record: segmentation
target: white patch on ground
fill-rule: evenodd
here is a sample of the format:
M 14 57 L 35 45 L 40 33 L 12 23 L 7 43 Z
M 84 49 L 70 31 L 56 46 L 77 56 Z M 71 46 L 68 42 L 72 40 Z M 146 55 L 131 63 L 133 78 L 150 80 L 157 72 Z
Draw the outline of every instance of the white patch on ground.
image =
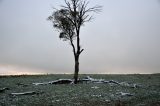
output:
M 110 102 L 112 100 L 105 100 L 105 102 Z
M 56 100 L 54 101 L 59 102 L 61 100 Z
M 93 97 L 101 97 L 103 95 L 90 95 Z
M 94 89 L 98 89 L 100 87 L 96 86 L 94 86 L 90 88 Z

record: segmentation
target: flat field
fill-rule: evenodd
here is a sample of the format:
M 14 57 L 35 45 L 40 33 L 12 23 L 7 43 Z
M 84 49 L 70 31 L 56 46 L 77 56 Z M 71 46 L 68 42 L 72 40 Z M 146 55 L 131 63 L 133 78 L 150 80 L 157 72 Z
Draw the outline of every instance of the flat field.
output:
M 46 82 L 55 80 L 60 79 L 64 79 L 68 78 L 71 79 L 73 75 L 33 75 L 11 76 L 0 76 L 0 87 L 1 91 L 4 87 L 8 88 L 5 90 L 0 92 L 0 106 L 160 106 L 160 74 L 150 74 L 148 75 L 134 74 L 132 75 L 79 75 L 80 78 L 85 78 L 83 77 L 89 76 L 96 79 L 104 79 L 107 81 L 116 81 L 120 83 L 121 83 L 121 85 L 112 83 L 91 83 L 93 82 L 85 83 L 87 82 L 76 84 L 57 84 L 35 85 L 31 83 L 42 82 Z M 37 93 L 26 95 L 11 95 L 11 93 L 16 93 L 27 92 L 29 91 L 33 91 Z M 137 85 L 134 87 L 129 85 Z

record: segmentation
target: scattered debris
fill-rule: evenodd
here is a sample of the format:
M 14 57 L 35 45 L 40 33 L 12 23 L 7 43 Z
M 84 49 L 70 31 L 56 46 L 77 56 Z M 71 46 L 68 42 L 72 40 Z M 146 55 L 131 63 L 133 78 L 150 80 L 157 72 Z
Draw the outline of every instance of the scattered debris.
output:
M 122 82 L 118 84 L 122 85 L 120 86 L 125 86 L 133 88 L 137 88 L 141 86 L 137 84 L 130 84 L 126 82 Z
M 133 96 L 133 94 L 129 93 L 119 92 L 115 94 L 118 94 L 116 95 L 127 96 Z
M 120 82 L 113 80 L 109 80 L 109 81 L 102 79 L 96 79 L 92 78 L 89 76 L 85 77 L 87 78 L 82 79 L 82 81 L 89 81 L 95 83 L 107 83 L 113 85 L 114 84 L 122 86 L 128 86 L 126 87 L 137 88 L 141 86 L 137 84 L 132 84 L 125 82 Z
M 81 80 L 84 81 L 89 81 L 97 83 L 102 83 L 106 80 L 102 79 L 96 79 L 92 78 L 89 76 L 88 76 L 83 79 Z
M 90 88 L 94 89 L 98 89 L 100 87 L 96 86 L 94 86 Z
M 60 79 L 58 80 L 52 81 L 40 83 L 31 83 L 35 85 L 40 85 L 53 84 L 70 84 L 74 81 L 70 79 Z
M 108 83 L 119 84 L 119 82 L 113 80 L 107 81 L 103 79 L 96 79 L 92 78 L 89 76 L 88 76 L 83 79 L 81 80 L 84 81 L 90 81 L 96 83 Z
M 114 86 L 116 84 L 117 85 L 129 87 L 133 88 L 137 88 L 141 86 L 140 85 L 127 83 L 128 82 L 120 82 L 113 80 L 109 80 L 109 81 L 102 79 L 95 79 L 89 76 L 84 77 L 86 78 L 80 79 L 78 81 L 79 83 L 83 83 L 84 82 L 89 83 L 87 82 L 100 83 L 106 83 L 111 85 L 109 86 Z M 34 85 L 40 85 L 55 84 L 73 84 L 74 80 L 72 79 L 60 79 L 56 80 L 47 82 L 37 83 L 31 83 Z M 25 86 L 25 84 L 20 84 L 22 83 L 18 84 L 21 85 Z
M 31 95 L 38 94 L 34 91 L 27 91 L 29 92 L 24 92 L 16 93 L 12 93 L 10 94 L 15 96 L 18 95 L 16 96 L 21 95 Z
M 104 83 L 107 83 L 120 85 L 119 82 L 112 80 L 108 81 L 104 81 Z
M 0 88 L 0 93 L 6 91 L 4 90 L 9 90 L 9 88 L 5 87 L 4 88 Z

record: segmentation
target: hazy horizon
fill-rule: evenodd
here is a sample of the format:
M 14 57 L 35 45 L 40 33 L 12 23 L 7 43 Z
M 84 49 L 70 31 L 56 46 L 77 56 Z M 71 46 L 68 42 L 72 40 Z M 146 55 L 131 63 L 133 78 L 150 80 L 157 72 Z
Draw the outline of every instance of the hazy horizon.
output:
M 89 0 L 90 2 L 89 6 L 99 5 L 103 6 L 102 11 L 98 14 L 93 14 L 94 18 L 93 22 L 86 23 L 81 30 L 80 36 L 81 38 L 81 45 L 84 51 L 80 56 L 80 74 L 88 74 L 86 73 L 95 74 L 139 74 L 160 73 L 160 0 L 120 0 L 122 1 L 114 0 L 99 0 L 97 1 Z M 73 56 L 72 49 L 68 42 L 64 42 L 58 38 L 58 32 L 52 27 L 52 23 L 46 20 L 48 16 L 52 14 L 53 10 L 52 7 L 59 8 L 63 3 L 64 5 L 64 0 L 18 0 L 0 0 L 0 46 L 0 75 L 17 74 L 44 74 L 49 73 L 72 74 L 74 71 L 74 60 Z

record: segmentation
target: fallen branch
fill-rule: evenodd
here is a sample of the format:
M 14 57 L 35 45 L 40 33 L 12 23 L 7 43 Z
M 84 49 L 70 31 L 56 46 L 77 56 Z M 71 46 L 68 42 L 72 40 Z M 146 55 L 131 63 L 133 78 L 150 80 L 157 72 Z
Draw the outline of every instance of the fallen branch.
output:
M 103 83 L 114 84 L 122 86 L 128 86 L 126 87 L 137 88 L 141 86 L 137 84 L 130 84 L 126 82 L 120 82 L 112 80 L 106 81 L 108 80 L 100 79 L 96 79 L 92 78 L 89 76 L 85 77 L 85 78 L 80 80 L 80 82 L 84 82 L 82 81 L 88 82 L 99 83 Z
M 29 92 L 25 92 L 15 93 L 11 93 L 11 95 L 16 95 L 14 96 L 19 95 L 31 95 L 38 94 L 34 91 L 27 91 Z
M 108 81 L 102 81 L 105 83 L 115 84 L 120 85 L 120 83 L 116 81 L 112 80 Z
M 109 80 L 109 81 L 102 79 L 95 79 L 89 76 L 84 77 L 86 78 L 80 79 L 78 81 L 79 83 L 83 83 L 84 82 L 89 83 L 87 82 L 100 83 L 115 84 L 117 85 L 131 87 L 132 88 L 136 88 L 140 86 L 136 84 L 130 84 L 126 82 L 120 82 L 113 80 Z M 31 84 L 36 85 L 40 85 L 55 84 L 73 84 L 73 80 L 71 79 L 60 79 L 56 80 L 47 82 L 33 83 Z
M 70 84 L 74 81 L 70 79 L 60 79 L 58 80 L 57 80 L 49 82 L 49 84 Z
M 31 83 L 34 85 L 45 85 L 50 83 L 47 82 L 43 82 L 45 83 Z
M 80 80 L 81 81 L 85 81 L 86 82 L 90 81 L 96 83 L 102 83 L 106 80 L 102 79 L 96 79 L 89 77 L 91 76 L 86 76 L 85 78 Z
M 41 85 L 54 84 L 70 84 L 74 81 L 70 79 L 60 79 L 58 80 L 52 81 L 40 83 L 31 83 L 34 85 Z
M 130 93 L 118 92 L 120 93 L 115 93 L 122 96 L 132 96 L 134 95 Z

